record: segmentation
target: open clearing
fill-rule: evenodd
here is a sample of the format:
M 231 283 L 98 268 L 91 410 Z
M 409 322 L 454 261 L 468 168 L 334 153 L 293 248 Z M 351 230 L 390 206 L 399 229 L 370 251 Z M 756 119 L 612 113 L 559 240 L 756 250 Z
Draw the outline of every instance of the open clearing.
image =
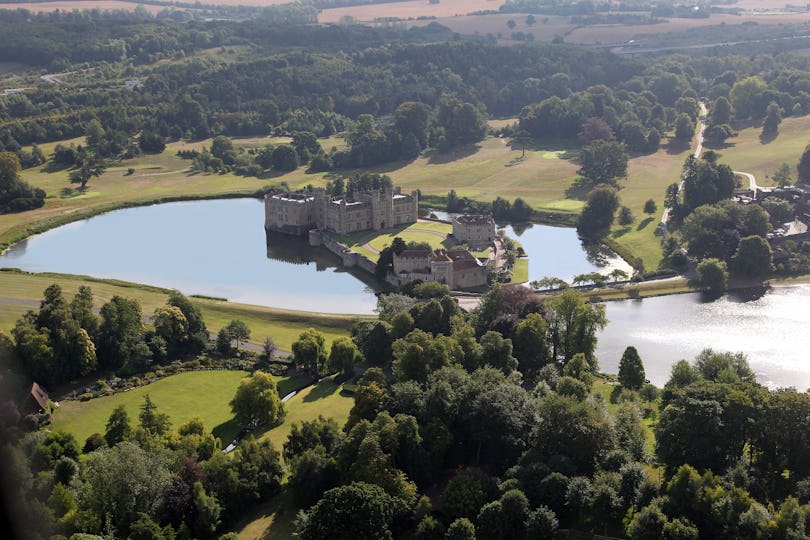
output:
M 720 156 L 720 162 L 729 164 L 734 170 L 748 172 L 755 176 L 758 184 L 765 186 L 773 185 L 771 177 L 782 163 L 788 163 L 791 167 L 794 180 L 796 176 L 796 166 L 805 148 L 810 142 L 810 116 L 785 118 L 779 127 L 779 134 L 773 140 L 760 140 L 761 127 L 750 127 L 740 130 L 738 136 L 728 140 L 728 146 L 714 149 Z
M 272 337 L 278 347 L 289 352 L 292 344 L 305 329 L 312 327 L 323 334 L 328 346 L 336 337 L 347 336 L 354 321 L 365 316 L 319 314 L 196 298 L 191 298 L 192 303 L 200 307 L 209 330 L 216 332 L 234 319 L 243 320 L 251 330 L 251 342 L 258 345 L 268 336 Z M 38 308 L 44 289 L 52 283 L 61 285 L 65 297 L 72 297 L 81 285 L 90 285 L 94 294 L 95 307 L 99 308 L 115 295 L 137 299 L 141 304 L 144 315 L 151 315 L 154 310 L 166 302 L 167 293 L 157 288 L 132 284 L 118 284 L 75 276 L 52 274 L 28 274 L 13 272 L 0 272 L 0 330 L 8 333 L 20 317 L 29 310 Z

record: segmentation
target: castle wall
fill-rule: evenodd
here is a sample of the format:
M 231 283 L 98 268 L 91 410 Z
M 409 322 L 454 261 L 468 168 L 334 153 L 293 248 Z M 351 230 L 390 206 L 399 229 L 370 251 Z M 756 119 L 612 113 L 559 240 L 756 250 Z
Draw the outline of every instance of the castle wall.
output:
M 292 235 L 304 235 L 315 226 L 315 200 L 313 196 L 294 195 L 269 195 L 265 197 L 265 229 Z

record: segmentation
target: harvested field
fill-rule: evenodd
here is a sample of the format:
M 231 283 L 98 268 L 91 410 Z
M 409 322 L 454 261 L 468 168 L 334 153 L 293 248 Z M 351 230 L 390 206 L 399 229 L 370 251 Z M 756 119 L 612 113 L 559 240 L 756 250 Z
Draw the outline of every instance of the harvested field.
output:
M 430 4 L 425 0 L 410 0 L 410 1 L 335 8 L 323 10 L 319 16 L 319 22 L 323 23 L 338 22 L 343 16 L 350 16 L 361 22 L 372 21 L 377 18 L 394 17 L 405 19 L 423 16 L 444 17 L 452 17 L 458 15 L 465 15 L 476 11 L 497 10 L 503 4 L 503 0 L 443 0 L 437 4 Z M 250 4 L 250 0 L 234 0 L 242 4 Z M 221 0 L 216 0 L 216 3 L 225 3 Z
M 93 9 L 112 10 L 134 10 L 139 6 L 146 9 L 150 13 L 154 14 L 167 9 L 168 6 L 148 5 L 135 2 L 128 2 L 124 0 L 68 0 L 66 1 L 61 1 L 37 3 L 6 3 L 0 4 L 0 8 L 12 10 L 19 9 L 25 9 L 34 13 L 45 12 L 50 12 L 58 10 L 65 11 Z

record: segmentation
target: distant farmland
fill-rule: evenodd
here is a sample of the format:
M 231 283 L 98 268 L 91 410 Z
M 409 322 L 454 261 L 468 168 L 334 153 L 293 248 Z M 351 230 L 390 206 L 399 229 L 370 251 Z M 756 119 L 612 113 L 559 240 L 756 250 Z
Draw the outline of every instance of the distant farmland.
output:
M 505 0 L 442 0 L 437 4 L 431 4 L 424 0 L 409 0 L 409 1 L 336 8 L 323 10 L 319 16 L 320 23 L 338 22 L 343 16 L 350 16 L 361 22 L 373 21 L 378 18 L 393 17 L 402 19 L 415 18 L 422 16 L 445 17 L 452 17 L 458 15 L 465 15 L 477 11 L 498 10 Z

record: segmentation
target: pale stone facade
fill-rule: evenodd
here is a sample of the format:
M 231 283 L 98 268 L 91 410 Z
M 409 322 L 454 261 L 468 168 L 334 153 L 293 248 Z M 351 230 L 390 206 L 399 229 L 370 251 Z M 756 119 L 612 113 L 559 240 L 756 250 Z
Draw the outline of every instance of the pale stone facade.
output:
M 462 215 L 454 218 L 452 223 L 453 229 L 453 235 L 457 242 L 461 244 L 466 244 L 474 249 L 481 249 L 491 244 L 496 235 L 496 225 L 492 215 Z
M 367 230 L 379 230 L 403 224 L 415 223 L 418 218 L 418 192 L 413 192 L 409 195 L 403 195 L 399 189 L 387 188 L 357 193 L 352 201 L 344 197 L 330 197 L 323 188 L 317 188 L 312 195 L 303 193 L 270 195 L 265 197 L 265 229 L 290 234 L 301 235 L 314 228 L 343 235 L 353 232 Z
M 393 260 L 394 272 L 400 284 L 419 279 L 423 281 L 433 281 L 445 284 L 452 290 L 471 289 L 480 288 L 487 285 L 488 268 L 467 250 L 406 250 L 399 254 L 394 254 Z

